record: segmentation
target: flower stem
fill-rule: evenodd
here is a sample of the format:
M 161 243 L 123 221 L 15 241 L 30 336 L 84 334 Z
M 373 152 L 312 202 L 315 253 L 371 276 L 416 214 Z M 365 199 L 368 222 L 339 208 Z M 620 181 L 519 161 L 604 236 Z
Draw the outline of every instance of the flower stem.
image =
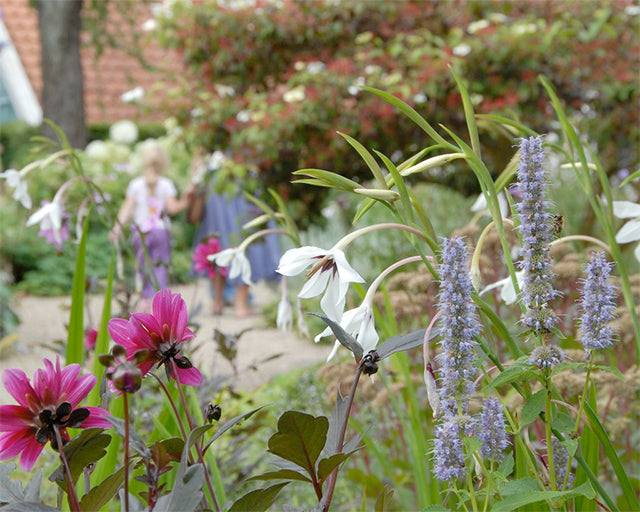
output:
M 53 428 L 55 435 L 58 448 L 58 452 L 64 469 L 65 478 L 67 485 L 67 492 L 70 508 L 72 512 L 80 512 L 80 507 L 76 490 L 74 486 L 69 465 L 65 453 L 60 432 L 57 426 L 53 424 Z
M 401 266 L 414 262 L 418 262 L 423 261 L 421 256 L 416 255 L 405 258 L 394 263 L 388 267 L 378 276 L 377 276 L 368 289 L 364 298 L 363 303 L 367 301 L 372 301 L 374 295 L 378 288 L 380 284 L 387 275 Z M 432 259 L 431 257 L 427 257 L 428 259 Z
M 348 398 L 347 406 L 340 432 L 337 445 L 337 453 L 341 453 L 343 448 L 344 438 L 345 438 L 348 421 L 350 414 L 358 383 L 363 370 L 362 360 L 357 369 Z M 322 505 L 322 512 L 328 512 L 337 481 L 339 467 L 337 467 L 328 478 L 327 482 L 327 491 L 324 497 L 324 502 Z
M 547 448 L 547 461 L 549 470 L 550 484 L 551 490 L 555 491 L 557 490 L 557 486 L 555 474 L 555 466 L 553 458 L 552 430 L 551 427 L 552 418 L 551 405 L 551 390 L 550 388 L 551 384 L 548 372 L 545 372 L 545 399 L 546 403 L 545 410 L 545 428 Z
M 206 483 L 208 489 L 216 511 L 220 510 L 209 474 L 209 471 L 206 470 L 206 466 L 203 455 L 201 439 L 194 443 L 198 457 L 198 463 L 202 464 L 205 468 L 204 474 Z M 175 360 L 171 359 L 170 363 L 172 368 L 172 371 L 176 378 L 175 381 L 178 389 L 185 414 L 191 431 L 194 427 L 195 426 L 191 418 L 188 405 L 182 385 L 178 379 L 178 368 Z M 185 437 L 185 442 L 187 441 Z
M 165 394 L 173 410 L 175 416 L 183 438 L 186 443 L 187 440 L 187 436 L 182 419 L 179 413 L 171 395 L 169 391 L 160 378 L 153 372 L 149 372 L 157 381 Z
M 552 246 L 571 241 L 576 240 L 580 240 L 590 242 L 601 247 L 609 253 L 611 254 L 611 248 L 607 244 L 596 238 L 590 236 L 584 235 L 568 235 L 570 236 L 565 236 L 552 241 L 549 245 Z
M 129 414 L 129 410 L 128 395 L 126 391 L 123 394 L 124 417 L 125 425 L 124 450 L 124 511 L 129 512 L 129 484 L 128 480 L 129 476 L 129 447 L 130 437 Z

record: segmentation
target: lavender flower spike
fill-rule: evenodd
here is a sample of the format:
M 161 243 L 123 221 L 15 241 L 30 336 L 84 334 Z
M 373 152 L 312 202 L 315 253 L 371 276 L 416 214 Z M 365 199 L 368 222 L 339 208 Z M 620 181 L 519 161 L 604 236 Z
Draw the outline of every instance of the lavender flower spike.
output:
M 456 479 L 463 479 L 466 475 L 465 458 L 462 439 L 466 435 L 473 435 L 473 420 L 467 415 L 449 417 L 442 423 L 436 427 L 433 451 L 433 473 L 440 481 L 448 481 Z
M 475 306 L 471 298 L 472 287 L 467 260 L 466 246 L 461 237 L 443 240 L 442 261 L 439 270 L 441 279 L 439 295 L 439 308 L 442 313 L 441 324 L 442 339 L 441 370 L 442 384 L 440 388 L 441 402 L 445 417 L 467 412 L 469 399 L 475 388 L 474 378 L 477 370 L 474 366 L 476 342 L 474 338 L 480 331 Z
M 558 318 L 549 303 L 559 294 L 552 286 L 553 274 L 551 270 L 551 261 L 549 253 L 549 245 L 553 237 L 553 223 L 545 193 L 546 186 L 542 140 L 539 136 L 520 140 L 520 162 L 517 173 L 518 179 L 517 189 L 523 199 L 517 205 L 521 224 L 520 228 L 523 244 L 523 259 L 519 267 L 524 271 L 524 278 L 521 299 L 526 309 L 521 322 L 527 327 L 537 331 L 545 331 L 557 326 Z
M 499 462 L 504 458 L 504 450 L 509 444 L 507 437 L 506 427 L 504 414 L 499 400 L 495 397 L 485 398 L 481 416 L 478 437 L 482 443 L 481 452 L 484 457 Z
M 616 308 L 616 293 L 614 285 L 608 282 L 612 267 L 612 263 L 607 262 L 604 252 L 593 253 L 586 267 L 586 277 L 581 293 L 581 307 L 582 311 L 580 332 L 582 343 L 586 351 L 605 348 L 613 344 L 614 334 L 609 322 L 614 319 L 614 312 Z

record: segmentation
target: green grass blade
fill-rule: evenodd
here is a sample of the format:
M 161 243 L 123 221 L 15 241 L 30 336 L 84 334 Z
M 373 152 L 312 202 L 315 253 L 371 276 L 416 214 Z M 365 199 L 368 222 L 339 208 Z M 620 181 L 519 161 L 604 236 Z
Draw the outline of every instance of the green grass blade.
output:
M 363 85 L 362 89 L 377 95 L 398 109 L 429 135 L 432 139 L 444 148 L 455 149 L 455 147 L 438 134 L 436 130 L 416 111 L 408 104 L 396 97 L 384 91 Z
M 104 295 L 104 300 L 100 323 L 94 351 L 96 355 L 108 353 L 108 349 L 110 337 L 107 328 L 108 323 L 111 318 L 111 306 L 113 290 L 113 280 L 115 264 L 115 252 L 112 257 L 109 269 L 107 283 Z M 101 400 L 100 393 L 100 384 L 104 374 L 105 368 L 100 362 L 97 356 L 94 359 L 92 371 L 97 378 L 97 384 L 92 390 L 88 396 L 87 400 L 90 405 L 97 406 Z
M 597 475 L 598 471 L 599 453 L 599 446 L 597 438 L 589 426 L 585 425 L 583 429 L 580 442 L 583 455 L 586 463 L 593 473 Z M 575 510 L 579 510 L 587 512 L 596 511 L 597 507 L 596 503 L 592 500 L 588 500 L 581 496 L 575 498 Z M 578 466 L 576 471 L 575 486 L 579 486 L 588 479 L 586 471 L 582 466 Z M 588 401 L 593 411 L 597 413 L 596 390 L 592 383 Z
M 478 132 L 475 118 L 475 114 L 471 100 L 468 91 L 461 78 L 455 70 L 453 66 L 448 66 L 455 80 L 462 99 L 465 118 L 472 148 L 475 154 L 481 159 L 481 152 Z
M 362 144 L 352 137 L 342 132 L 337 133 L 344 138 L 360 155 L 363 159 L 371 171 L 374 177 L 379 184 L 380 188 L 385 189 L 389 189 L 385 178 L 377 162 L 371 153 Z
M 514 136 L 518 135 L 525 136 L 535 136 L 539 135 L 535 131 L 528 127 L 523 124 L 513 120 L 502 116 L 490 114 L 476 114 L 476 119 L 489 121 L 493 122 L 497 124 L 504 125 L 513 128 L 515 133 L 513 133 Z
M 403 178 L 396 167 L 391 160 L 382 153 L 377 151 L 375 152 L 383 162 L 389 171 L 395 185 L 400 195 L 401 203 L 405 222 L 411 225 L 413 224 L 413 210 L 411 207 L 411 201 Z
M 640 503 L 636 496 L 632 485 L 613 445 L 598 418 L 596 413 L 588 402 L 584 403 L 585 415 L 589 422 L 589 426 L 597 438 L 603 450 L 615 472 L 626 503 L 624 510 L 640 510 Z
M 82 236 L 78 247 L 76 263 L 72 288 L 72 298 L 69 322 L 66 352 L 66 364 L 77 363 L 82 365 L 84 361 L 84 319 L 83 314 L 84 310 L 85 274 L 86 245 L 88 229 L 88 217 L 86 217 L 83 224 Z

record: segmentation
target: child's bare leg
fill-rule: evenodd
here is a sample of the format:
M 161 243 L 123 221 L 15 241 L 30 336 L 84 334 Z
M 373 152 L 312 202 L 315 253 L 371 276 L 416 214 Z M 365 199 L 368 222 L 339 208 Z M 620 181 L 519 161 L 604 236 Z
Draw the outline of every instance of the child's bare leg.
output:
M 214 315 L 218 315 L 222 314 L 224 306 L 224 290 L 225 278 L 221 274 L 217 273 L 211 279 L 213 290 L 213 307 L 212 311 Z
M 249 304 L 249 286 L 245 284 L 236 286 L 235 308 L 235 312 L 236 316 L 240 317 L 244 317 L 251 316 L 253 312 Z

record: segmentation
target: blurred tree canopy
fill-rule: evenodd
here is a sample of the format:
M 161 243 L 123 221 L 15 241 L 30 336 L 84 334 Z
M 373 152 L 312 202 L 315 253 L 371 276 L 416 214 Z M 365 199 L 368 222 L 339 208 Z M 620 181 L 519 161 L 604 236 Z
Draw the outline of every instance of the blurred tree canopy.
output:
M 377 96 L 359 90 L 359 84 L 379 88 L 402 98 L 435 125 L 441 123 L 461 134 L 466 133 L 460 98 L 448 67 L 454 67 L 467 82 L 477 112 L 499 114 L 522 121 L 540 133 L 552 133 L 556 128 L 553 111 L 537 76 L 547 75 L 568 107 L 578 128 L 595 144 L 609 174 L 638 163 L 638 61 L 640 57 L 637 8 L 631 1 L 445 1 L 441 2 L 366 0 L 307 0 L 219 0 L 215 2 L 175 2 L 159 16 L 155 34 L 163 46 L 179 51 L 185 67 L 174 72 L 162 89 L 162 103 L 187 129 L 194 142 L 210 148 L 229 148 L 236 158 L 258 165 L 267 184 L 277 187 L 290 180 L 290 171 L 305 167 L 327 168 L 351 176 L 370 176 L 358 154 L 335 131 L 342 131 L 400 161 L 426 145 L 423 132 Z M 513 153 L 513 137 L 495 124 L 483 123 L 488 164 L 498 174 Z M 470 192 L 473 179 L 457 172 L 454 184 L 450 175 L 431 177 Z M 317 193 L 280 186 L 284 194 L 310 194 L 298 198 L 310 205 Z

